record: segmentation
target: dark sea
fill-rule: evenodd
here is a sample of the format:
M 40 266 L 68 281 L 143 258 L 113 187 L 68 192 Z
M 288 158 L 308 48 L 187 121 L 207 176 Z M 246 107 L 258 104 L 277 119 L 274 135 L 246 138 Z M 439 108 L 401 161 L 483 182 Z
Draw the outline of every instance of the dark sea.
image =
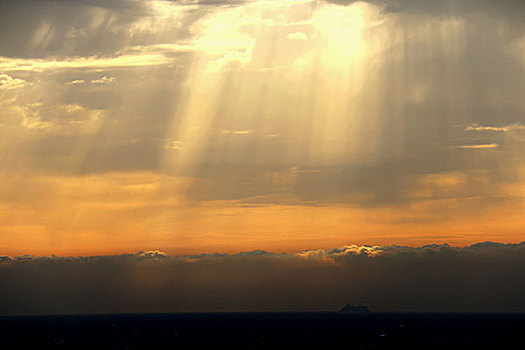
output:
M 348 314 L 321 312 L 299 313 L 213 313 L 135 314 L 23 316 L 0 317 L 0 349 L 187 349 L 305 349 L 330 349 L 335 347 L 343 349 L 525 349 L 525 314 L 407 313 L 386 313 Z

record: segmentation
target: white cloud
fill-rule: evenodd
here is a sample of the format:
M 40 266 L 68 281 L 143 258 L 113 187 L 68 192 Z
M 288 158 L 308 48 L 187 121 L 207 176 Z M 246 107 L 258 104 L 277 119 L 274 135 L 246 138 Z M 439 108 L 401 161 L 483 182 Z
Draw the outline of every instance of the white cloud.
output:
M 486 144 L 468 145 L 462 145 L 457 148 L 464 149 L 488 149 L 497 148 L 499 145 L 495 143 L 490 143 L 492 144 Z
M 221 133 L 225 134 L 240 135 L 244 135 L 252 133 L 252 130 L 221 130 Z
M 169 141 L 164 147 L 164 149 L 171 150 L 184 150 L 184 148 L 182 146 L 182 142 L 177 140 L 173 141 Z
M 293 33 L 289 33 L 287 36 L 288 39 L 291 40 L 308 40 L 308 39 L 307 35 L 303 32 L 295 32 Z
M 53 127 L 52 123 L 48 121 L 42 120 L 40 113 L 40 109 L 43 103 L 34 103 L 21 106 L 15 106 L 15 109 L 18 113 L 21 119 L 20 125 L 27 129 L 32 129 L 49 130 Z
M 251 48 L 246 50 L 233 50 L 228 52 L 219 58 L 212 61 L 208 63 L 207 68 L 208 72 L 220 72 L 230 70 L 237 70 L 241 69 L 247 65 L 252 59 L 252 52 Z
M 68 83 L 68 84 L 72 85 L 76 85 L 85 84 L 85 80 L 81 79 L 77 79 L 79 80 L 74 80 Z
M 487 131 L 502 132 L 506 132 L 508 131 L 508 127 L 501 127 L 483 126 L 468 126 L 468 127 L 464 129 L 467 131 Z
M 24 87 L 27 83 L 24 79 L 14 78 L 6 74 L 0 74 L 0 90 L 8 90 L 20 88 Z
M 110 58 L 88 57 L 61 60 L 49 59 L 28 59 L 0 57 L 0 70 L 7 71 L 36 71 L 38 72 L 51 69 L 82 68 L 99 68 L 122 67 L 138 67 L 153 66 L 171 63 L 174 60 L 161 54 L 153 53 L 151 54 L 125 55 Z
M 525 126 L 515 124 L 498 127 L 494 126 L 480 126 L 476 124 L 468 126 L 464 129 L 467 131 L 479 131 L 500 132 L 507 132 L 512 130 L 516 130 L 525 129 Z
M 137 253 L 137 255 L 135 256 L 142 258 L 164 258 L 168 256 L 167 254 L 161 251 L 157 250 L 153 250 L 151 251 L 145 251 Z
M 117 80 L 116 79 L 116 78 L 109 76 L 104 76 L 98 79 L 92 80 L 91 79 L 91 83 L 96 84 L 106 84 L 111 83 Z

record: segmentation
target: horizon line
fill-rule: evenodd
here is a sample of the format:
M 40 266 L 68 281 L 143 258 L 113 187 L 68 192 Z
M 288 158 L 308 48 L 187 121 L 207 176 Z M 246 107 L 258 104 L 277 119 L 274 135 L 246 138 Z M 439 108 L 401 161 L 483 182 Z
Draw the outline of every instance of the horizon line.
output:
M 188 258 L 229 256 L 252 255 L 300 255 L 306 253 L 323 252 L 335 252 L 342 249 L 363 249 L 361 250 L 378 249 L 374 252 L 384 252 L 380 249 L 390 248 L 416 250 L 440 248 L 463 249 L 497 247 L 506 247 L 525 246 L 525 241 L 513 243 L 505 243 L 493 241 L 482 241 L 462 246 L 452 245 L 448 243 L 435 243 L 417 246 L 413 246 L 392 244 L 388 245 L 352 244 L 325 249 L 321 248 L 315 248 L 298 251 L 286 252 L 274 252 L 261 249 L 255 249 L 230 253 L 216 251 L 212 253 L 180 254 L 170 254 L 158 249 L 145 250 L 141 250 L 134 252 L 126 252 L 114 254 L 74 255 L 62 255 L 56 254 L 42 255 L 28 254 L 12 255 L 4 254 L 0 255 L 0 263 L 11 260 L 29 260 L 41 258 L 88 258 L 111 257 L 124 257 L 133 256 L 137 257 L 168 258 Z

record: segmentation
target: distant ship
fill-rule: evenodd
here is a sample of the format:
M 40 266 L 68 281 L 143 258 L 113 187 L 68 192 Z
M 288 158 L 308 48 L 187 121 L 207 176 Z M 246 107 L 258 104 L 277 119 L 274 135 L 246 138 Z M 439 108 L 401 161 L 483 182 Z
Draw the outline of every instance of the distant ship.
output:
M 364 306 L 360 304 L 357 306 L 346 304 L 348 305 L 344 306 L 341 310 L 341 313 L 369 313 L 370 311 L 367 306 Z

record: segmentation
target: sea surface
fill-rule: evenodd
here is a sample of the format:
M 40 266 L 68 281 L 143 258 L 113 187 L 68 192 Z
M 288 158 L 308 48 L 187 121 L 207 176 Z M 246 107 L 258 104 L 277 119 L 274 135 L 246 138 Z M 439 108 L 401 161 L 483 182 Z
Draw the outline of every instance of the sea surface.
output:
M 71 349 L 211 349 L 225 348 L 234 349 L 330 349 L 336 347 L 342 349 L 525 349 L 525 314 L 409 313 L 388 313 L 348 314 L 321 312 L 299 313 L 198 313 L 156 314 L 132 314 L 21 316 L 0 317 L 0 349 L 40 349 L 44 348 Z

